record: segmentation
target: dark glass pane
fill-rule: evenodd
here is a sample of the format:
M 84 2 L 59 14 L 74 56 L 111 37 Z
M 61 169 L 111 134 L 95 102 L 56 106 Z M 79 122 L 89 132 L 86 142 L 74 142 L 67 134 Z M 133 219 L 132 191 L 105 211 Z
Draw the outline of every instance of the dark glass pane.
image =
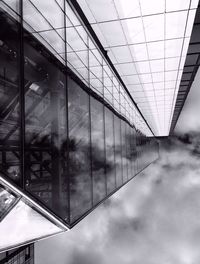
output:
M 115 165 L 114 146 L 114 138 L 113 119 L 113 114 L 109 109 L 105 107 L 105 136 L 106 156 L 106 172 L 107 188 L 107 192 L 108 194 L 112 192 L 116 187 L 115 169 Z
M 137 174 L 138 171 L 137 166 L 138 157 L 137 146 L 137 131 L 138 130 L 134 129 L 134 139 L 135 153 L 135 165 L 134 163 L 135 167 L 134 165 L 135 170 L 135 174 Z
M 8 176 L 18 184 L 20 183 L 20 116 L 19 93 L 19 82 L 20 70 L 19 63 L 20 59 L 19 48 L 20 50 L 19 42 L 19 26 L 18 22 L 7 13 L 0 8 L 0 171 Z
M 92 204 L 92 189 L 91 174 L 90 151 L 90 137 L 89 130 L 90 126 L 89 121 L 89 97 L 87 93 L 83 90 L 72 80 L 68 77 L 68 105 L 69 139 L 69 156 L 70 198 L 70 206 L 71 220 L 72 222 L 87 212 L 91 208 Z
M 105 164 L 104 133 L 104 125 L 103 108 L 103 104 L 91 97 L 90 99 L 91 111 L 91 131 L 92 153 L 92 166 L 93 188 L 93 203 L 96 204 L 102 200 L 106 197 L 106 187 L 105 168 Z
M 116 183 L 117 187 L 121 186 L 123 184 L 123 180 L 122 161 L 122 153 L 121 136 L 121 129 L 120 120 L 116 115 L 114 118 L 114 129 L 115 147 L 115 155 L 116 173 Z
M 127 165 L 127 161 L 126 146 L 126 123 L 125 121 L 121 121 L 121 132 L 122 148 L 122 159 L 123 175 L 123 183 L 125 183 L 127 181 L 128 177 L 127 172 L 128 174 Z
M 135 138 L 135 128 L 131 128 L 131 163 L 132 171 L 132 175 L 133 177 L 136 173 L 136 161 L 137 155 L 136 151 Z
M 141 164 L 141 140 L 140 133 L 141 132 L 137 131 L 137 172 L 140 172 Z
M 128 179 L 132 178 L 133 175 L 132 174 L 131 159 L 131 126 L 130 128 L 129 124 L 126 123 L 126 143 L 127 157 L 127 161 L 128 175 Z
M 24 37 L 24 46 L 25 66 L 24 64 L 25 76 L 24 80 L 25 86 L 25 133 L 26 140 L 25 153 L 25 166 L 26 186 L 27 190 L 56 213 L 59 216 L 68 221 L 68 194 L 67 185 L 67 151 L 66 144 L 67 146 L 66 109 L 66 80 L 65 76 L 60 69 L 51 62 L 52 56 L 42 47 L 38 41 L 25 32 Z M 45 58 L 49 55 L 49 59 Z
M 136 163 L 137 170 L 137 174 L 139 171 L 139 162 L 140 158 L 139 145 L 139 137 L 138 130 L 136 130 L 136 143 L 137 157 L 137 165 Z

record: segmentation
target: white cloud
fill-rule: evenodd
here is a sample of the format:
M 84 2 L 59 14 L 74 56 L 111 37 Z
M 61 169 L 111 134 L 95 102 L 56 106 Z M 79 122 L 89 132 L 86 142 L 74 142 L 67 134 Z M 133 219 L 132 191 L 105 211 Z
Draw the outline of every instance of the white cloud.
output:
M 187 264 L 198 263 L 200 260 L 200 254 L 199 250 L 200 242 L 200 182 L 199 178 L 200 164 L 198 160 L 198 156 L 193 154 L 194 145 L 190 144 L 186 145 L 175 139 L 171 144 L 173 147 L 168 151 L 162 151 L 162 157 L 157 163 L 152 165 L 113 196 L 108 203 L 100 207 L 87 217 L 69 232 L 46 241 L 39 242 L 36 246 L 36 264 L 50 263 L 70 264 L 89 263 L 104 264 L 130 264 L 134 263 L 138 264 L 142 263 L 155 264 L 159 263 L 174 264 Z

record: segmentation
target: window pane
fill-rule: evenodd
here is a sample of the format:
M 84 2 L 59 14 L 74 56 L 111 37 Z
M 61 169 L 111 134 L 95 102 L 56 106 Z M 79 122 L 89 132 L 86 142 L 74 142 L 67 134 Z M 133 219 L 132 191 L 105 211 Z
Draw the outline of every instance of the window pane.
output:
M 68 202 L 67 177 L 66 172 L 67 168 L 66 159 L 66 142 L 67 138 L 66 119 L 66 85 L 65 77 L 62 71 L 45 58 L 47 52 L 40 48 L 38 41 L 33 41 L 27 32 L 24 37 L 25 71 L 25 125 L 26 144 L 25 155 L 25 164 L 26 188 L 35 196 L 58 215 L 67 221 L 68 219 Z
M 7 6 L 8 7 L 9 7 L 15 12 L 18 14 L 19 14 L 19 8 L 20 10 L 19 6 L 20 6 L 19 0 L 2 0 L 0 4 L 0 6 L 1 6 L 6 9 L 8 10 Z M 9 10 L 8 13 L 9 11 L 9 13 L 13 11 Z
M 20 114 L 19 89 L 19 78 L 20 74 L 19 59 L 19 50 L 20 46 L 19 35 L 19 28 L 18 24 L 15 19 L 14 19 L 0 7 L 0 63 L 0 124 L 0 170 L 18 184 L 20 183 Z M 17 5 L 17 1 L 12 1 L 16 3 Z
M 23 1 L 23 12 L 24 26 L 29 32 L 33 33 L 36 38 L 42 42 L 44 46 L 48 48 L 61 62 L 64 62 L 64 55 L 60 55 L 65 53 L 65 34 L 63 29 L 64 27 L 64 14 L 61 8 L 58 3 L 54 0 L 49 0 L 47 5 L 47 1 L 34 0 L 30 1 Z
M 108 194 L 112 192 L 116 187 L 115 170 L 115 165 L 114 146 L 114 139 L 113 120 L 113 113 L 107 108 L 105 108 L 105 135 L 106 153 L 106 172 L 107 188 L 107 192 Z
M 122 158 L 123 174 L 123 183 L 125 183 L 126 182 L 128 178 L 127 175 L 128 177 L 127 172 L 128 174 L 127 167 L 126 152 L 126 125 L 125 121 L 121 121 L 121 132 L 122 148 Z
M 70 219 L 72 222 L 81 216 L 85 213 L 91 208 L 92 204 L 92 188 L 91 175 L 90 152 L 89 117 L 89 98 L 88 94 L 79 87 L 73 80 L 69 78 L 68 81 L 68 111 L 69 133 L 69 160 L 70 194 Z
M 80 24 L 74 13 L 71 9 L 67 3 L 66 4 L 66 25 L 67 25 L 66 29 L 67 51 L 67 64 L 72 70 L 74 72 L 78 75 L 80 79 L 88 85 L 89 83 L 89 70 L 88 72 L 89 63 L 88 59 L 89 57 L 88 50 L 89 42 L 88 35 L 86 31 L 82 25 L 80 25 Z
M 93 89 L 102 96 L 103 94 L 103 72 L 102 59 L 100 55 L 96 49 L 91 50 L 93 51 L 89 51 L 89 63 L 90 85 L 91 89 Z
M 92 166 L 93 188 L 93 200 L 94 204 L 96 204 L 106 197 L 106 188 L 105 167 L 105 159 L 104 138 L 104 127 L 103 108 L 103 104 L 91 97 L 90 99 L 91 105 L 91 130 L 92 152 Z
M 114 118 L 114 130 L 115 148 L 115 155 L 116 173 L 116 186 L 118 187 L 122 185 L 123 184 L 123 180 L 122 161 L 122 153 L 121 136 L 121 129 L 120 120 L 116 115 Z
M 128 179 L 132 178 L 133 174 L 132 172 L 131 159 L 131 128 L 128 123 L 127 125 L 126 123 L 126 144 L 127 154 L 127 158 L 128 174 Z
M 132 175 L 133 177 L 136 173 L 136 162 L 137 156 L 136 147 L 135 128 L 132 128 L 131 131 L 131 153 L 132 169 Z

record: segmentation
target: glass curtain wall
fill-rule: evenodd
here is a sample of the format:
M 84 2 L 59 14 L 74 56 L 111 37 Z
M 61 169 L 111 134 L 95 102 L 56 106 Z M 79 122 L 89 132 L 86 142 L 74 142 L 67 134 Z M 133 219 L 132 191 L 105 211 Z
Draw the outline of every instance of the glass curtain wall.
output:
M 91 166 L 92 170 L 93 192 L 93 205 L 97 204 L 106 197 L 107 190 L 106 189 L 106 177 L 105 166 L 106 162 L 105 155 L 105 144 L 104 121 L 104 105 L 93 97 L 90 97 L 91 122 Z
M 89 102 L 89 95 L 76 84 L 72 79 L 68 78 L 68 117 L 69 139 L 68 145 L 69 157 L 69 175 L 68 175 L 70 183 L 70 222 L 75 221 L 92 207 L 92 186 L 90 156 L 90 125 Z
M 36 0 L 16 1 L 0 1 L 1 22 L 0 37 L 0 100 L 1 104 L 0 121 L 0 171 L 5 175 L 16 182 L 29 196 L 37 201 L 43 207 L 69 226 L 73 225 L 89 212 L 98 204 L 132 178 L 147 165 L 157 158 L 157 143 L 151 138 L 146 138 L 140 131 L 135 128 L 133 120 L 134 114 L 130 111 L 137 111 L 130 107 L 130 102 L 127 95 L 87 32 L 85 28 L 64 0 L 56 1 L 52 0 L 48 2 Z M 19 14 L 19 3 L 23 3 L 23 19 Z M 148 155 L 153 151 L 154 155 Z
M 20 76 L 21 72 L 20 67 L 20 27 L 19 22 L 20 18 L 18 14 L 12 11 L 12 16 L 6 12 L 2 3 L 0 3 L 0 74 L 0 168 L 2 172 L 9 176 L 9 178 L 21 186 L 22 177 L 20 164 L 21 162 L 20 131 L 21 118 L 20 115 L 21 111 L 20 106 L 20 87 L 21 83 Z M 12 6 L 18 13 L 19 9 L 19 0 L 14 0 L 12 2 Z

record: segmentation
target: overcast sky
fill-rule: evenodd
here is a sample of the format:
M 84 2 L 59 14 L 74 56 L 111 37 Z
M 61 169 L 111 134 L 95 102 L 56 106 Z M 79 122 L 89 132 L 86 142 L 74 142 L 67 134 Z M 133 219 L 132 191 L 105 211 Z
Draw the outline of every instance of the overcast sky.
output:
M 200 72 L 198 72 L 194 83 L 176 129 L 178 133 L 188 133 L 190 136 L 180 136 L 169 141 L 164 146 L 161 152 L 161 157 L 157 163 L 152 165 L 141 174 L 135 178 L 71 230 L 71 231 L 53 238 L 36 243 L 36 264 L 95 264 L 187 264 L 200 263 L 200 164 L 199 160 L 200 150 L 200 137 L 198 133 L 200 130 L 200 90 L 198 86 L 200 81 Z

